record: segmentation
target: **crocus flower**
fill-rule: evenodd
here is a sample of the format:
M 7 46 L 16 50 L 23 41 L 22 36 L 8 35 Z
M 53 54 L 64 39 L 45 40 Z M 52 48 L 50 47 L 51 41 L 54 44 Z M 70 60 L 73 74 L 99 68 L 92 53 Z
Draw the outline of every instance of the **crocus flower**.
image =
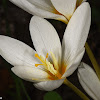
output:
M 33 15 L 39 16 L 43 18 L 47 18 L 54 19 L 62 21 L 66 23 L 68 23 L 68 21 L 71 17 L 75 10 L 79 5 L 85 1 L 87 0 L 8 0 L 10 1 L 16 5 L 23 9 L 29 13 Z
M 31 21 L 30 22 L 30 30 L 31 36 L 35 49 L 34 51 L 32 48 L 18 40 L 5 36 L 0 35 L 0 53 L 3 58 L 7 61 L 14 66 L 11 70 L 18 76 L 23 79 L 27 80 L 31 82 L 35 82 L 34 85 L 36 87 L 39 89 L 43 90 L 50 91 L 57 88 L 63 83 L 64 79 L 72 74 L 78 66 L 83 56 L 85 50 L 84 47 L 88 35 L 90 24 L 91 16 L 90 7 L 88 3 L 85 3 L 77 9 L 72 17 L 69 22 L 65 31 L 64 38 L 63 36 L 62 48 L 61 45 L 60 40 L 58 36 L 56 31 L 52 25 L 47 21 L 46 20 L 36 16 L 32 17 Z
M 78 69 L 78 75 L 79 81 L 82 86 L 87 93 L 94 99 L 92 100 L 100 100 L 100 81 L 97 76 L 93 69 L 88 65 L 84 63 L 81 63 L 81 64 Z

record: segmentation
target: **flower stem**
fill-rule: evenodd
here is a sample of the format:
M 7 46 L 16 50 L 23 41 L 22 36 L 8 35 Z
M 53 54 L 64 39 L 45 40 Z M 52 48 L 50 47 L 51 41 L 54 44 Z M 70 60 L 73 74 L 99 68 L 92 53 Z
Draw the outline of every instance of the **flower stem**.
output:
M 64 80 L 64 84 L 68 86 L 70 88 L 78 95 L 84 100 L 91 100 L 83 93 L 76 87 L 69 81 L 66 79 Z
M 17 81 L 17 79 L 13 79 L 15 80 L 16 88 L 17 100 L 22 100 L 21 95 L 20 86 Z
M 21 86 L 23 90 L 23 91 L 25 94 L 27 98 L 27 100 L 31 100 L 27 92 L 21 79 L 18 79 L 19 83 Z
M 100 81 L 100 68 L 92 52 L 87 42 L 85 45 L 86 51 L 89 57 L 94 68 L 99 79 Z

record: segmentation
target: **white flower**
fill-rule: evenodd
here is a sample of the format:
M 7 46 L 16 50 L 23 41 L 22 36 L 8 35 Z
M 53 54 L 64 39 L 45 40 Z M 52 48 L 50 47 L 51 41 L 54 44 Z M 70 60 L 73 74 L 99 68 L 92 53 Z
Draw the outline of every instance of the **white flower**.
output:
M 83 2 L 87 0 L 8 0 L 10 1 L 21 8 L 33 15 L 39 16 L 43 18 L 49 18 L 58 20 L 62 21 L 66 23 L 68 23 L 69 18 L 70 19 L 76 8 L 77 7 Z
M 78 66 L 83 56 L 85 50 L 84 47 L 88 34 L 90 25 L 91 15 L 90 7 L 88 3 L 83 3 L 75 12 L 71 19 L 70 20 L 65 31 L 64 37 L 63 39 L 62 48 L 61 45 L 60 40 L 58 36 L 56 31 L 50 23 L 44 19 L 41 18 L 36 16 L 32 17 L 30 24 L 30 28 L 31 38 L 32 38 L 35 49 L 34 51 L 32 48 L 18 40 L 5 36 L 0 35 L 0 53 L 3 58 L 15 67 L 12 68 L 12 70 L 15 74 L 21 78 L 29 81 L 34 82 L 34 86 L 42 90 L 50 91 L 57 88 L 63 83 L 64 79 L 72 74 Z
M 100 81 L 97 76 L 96 74 L 90 66 L 84 63 L 82 63 L 78 69 L 78 75 L 79 81 L 82 86 L 87 93 L 94 99 L 92 100 L 100 100 Z

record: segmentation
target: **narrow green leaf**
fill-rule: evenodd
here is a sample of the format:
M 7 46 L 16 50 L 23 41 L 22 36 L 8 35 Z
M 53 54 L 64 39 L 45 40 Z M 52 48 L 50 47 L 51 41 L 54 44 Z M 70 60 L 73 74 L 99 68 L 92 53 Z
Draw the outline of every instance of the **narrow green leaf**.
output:
M 56 92 L 53 91 L 49 92 L 44 95 L 44 99 L 42 100 L 62 100 L 62 97 Z

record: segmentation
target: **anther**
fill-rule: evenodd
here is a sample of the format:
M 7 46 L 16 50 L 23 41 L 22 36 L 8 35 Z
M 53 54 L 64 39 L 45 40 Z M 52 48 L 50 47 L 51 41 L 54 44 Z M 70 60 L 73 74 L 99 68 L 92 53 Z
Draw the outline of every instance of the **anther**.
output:
M 45 60 L 46 62 L 46 58 L 47 59 L 49 54 L 47 52 Z
M 42 65 L 44 64 L 35 64 L 35 67 L 39 67 L 37 66 Z

